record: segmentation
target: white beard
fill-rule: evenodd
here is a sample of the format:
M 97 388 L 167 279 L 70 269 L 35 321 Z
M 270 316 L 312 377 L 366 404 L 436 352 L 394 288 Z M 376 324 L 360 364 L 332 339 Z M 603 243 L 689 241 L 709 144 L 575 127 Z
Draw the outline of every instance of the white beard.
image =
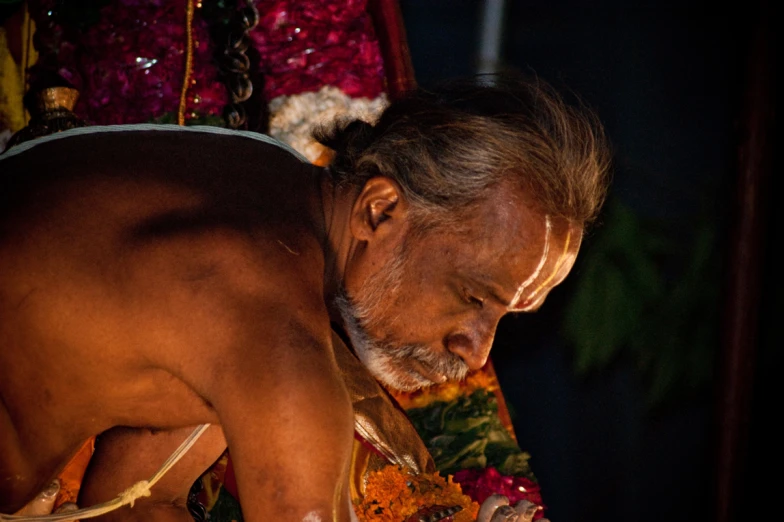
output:
M 368 278 L 361 292 L 353 300 L 344 290 L 336 297 L 335 304 L 342 318 L 344 326 L 355 353 L 373 376 L 385 386 L 402 391 L 413 391 L 436 383 L 414 371 L 408 361 L 415 360 L 425 367 L 450 380 L 464 380 L 469 368 L 464 361 L 452 353 L 440 354 L 435 353 L 432 348 L 425 345 L 399 343 L 390 338 L 378 339 L 371 335 L 370 331 L 384 323 L 390 323 L 398 318 L 387 314 L 392 297 L 403 282 L 406 258 L 402 252 L 396 252 L 392 259 L 385 264 L 379 271 Z

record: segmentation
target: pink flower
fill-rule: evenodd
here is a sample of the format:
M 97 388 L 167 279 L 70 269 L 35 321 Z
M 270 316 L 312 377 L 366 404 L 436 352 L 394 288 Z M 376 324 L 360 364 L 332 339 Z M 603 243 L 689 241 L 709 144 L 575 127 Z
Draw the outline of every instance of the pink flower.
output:
M 511 505 L 521 500 L 525 500 L 544 507 L 539 485 L 528 478 L 501 475 L 498 470 L 492 467 L 461 470 L 454 474 L 453 480 L 460 484 L 464 493 L 480 504 L 492 494 L 500 494 L 508 497 Z M 543 517 L 543 510 L 539 510 L 534 517 L 535 520 Z
M 56 72 L 81 92 L 75 111 L 83 119 L 96 124 L 132 123 L 149 121 L 177 113 L 185 70 L 185 1 L 168 2 L 164 1 L 118 0 L 101 7 L 97 22 L 83 30 L 58 24 L 58 1 L 38 0 L 33 15 L 37 24 L 36 47 L 40 53 L 39 62 L 31 72 L 33 78 L 48 71 Z M 256 0 L 261 21 L 250 34 L 251 43 L 260 56 L 260 71 L 264 77 L 263 94 L 268 101 L 276 97 L 320 90 L 325 85 L 335 86 L 351 97 L 377 98 L 385 89 L 383 63 L 365 0 Z M 192 83 L 188 88 L 186 115 L 220 115 L 228 101 L 227 91 L 219 76 L 207 22 L 197 9 L 193 24 L 194 45 Z
M 265 96 L 269 100 L 282 95 L 289 95 L 318 90 L 325 85 L 337 86 L 349 96 L 375 98 L 384 91 L 384 73 L 382 59 L 370 17 L 366 11 L 366 0 L 327 0 L 315 2 L 263 0 L 257 3 L 261 17 L 259 25 L 250 35 L 255 47 L 260 54 L 262 71 L 265 76 Z

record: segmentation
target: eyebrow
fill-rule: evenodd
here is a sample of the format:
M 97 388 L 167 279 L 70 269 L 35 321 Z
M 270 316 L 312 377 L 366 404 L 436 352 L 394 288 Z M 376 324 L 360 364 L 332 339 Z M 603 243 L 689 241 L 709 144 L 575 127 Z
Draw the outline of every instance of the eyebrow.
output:
M 477 287 L 491 300 L 508 309 L 510 305 L 508 300 L 499 295 L 495 289 L 493 284 L 487 279 L 466 274 L 464 276 L 472 285 Z
M 505 308 L 508 313 L 528 313 L 538 311 L 542 306 L 544 302 L 537 302 L 536 306 L 532 308 L 527 308 L 523 309 L 514 307 L 509 301 L 498 295 L 490 285 L 486 283 L 478 282 L 481 287 L 486 291 L 488 297 Z
M 484 284 L 484 286 L 487 291 L 488 296 L 494 301 L 508 309 L 511 306 L 508 301 L 503 298 L 496 293 L 493 288 L 488 285 Z

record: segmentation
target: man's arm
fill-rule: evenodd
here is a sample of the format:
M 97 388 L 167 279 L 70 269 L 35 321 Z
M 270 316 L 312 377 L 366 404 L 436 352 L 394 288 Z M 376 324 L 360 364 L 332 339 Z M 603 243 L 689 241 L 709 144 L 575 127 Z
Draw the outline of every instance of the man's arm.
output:
M 247 522 L 280 521 L 347 521 L 351 519 L 350 496 L 348 482 L 353 436 L 353 417 L 350 399 L 334 359 L 331 346 L 331 330 L 326 331 L 323 339 L 318 339 L 308 327 L 289 328 L 269 325 L 274 330 L 252 337 L 258 339 L 277 339 L 273 353 L 263 349 L 250 349 L 224 356 L 224 371 L 214 374 L 213 393 L 206 392 L 220 418 L 232 456 L 243 515 Z M 262 375 L 257 368 L 266 368 Z
M 95 451 L 84 477 L 80 491 L 78 505 L 83 508 L 110 500 L 138 481 L 147 480 L 156 473 L 166 460 L 196 427 L 175 430 L 152 432 L 146 429 L 114 428 L 101 435 L 96 442 Z M 210 426 L 183 457 L 151 488 L 152 497 L 143 497 L 134 502 L 134 507 L 126 506 L 97 518 L 102 522 L 122 521 L 177 522 L 193 522 L 186 506 L 187 496 L 192 485 L 221 455 L 226 450 L 226 442 L 220 426 Z

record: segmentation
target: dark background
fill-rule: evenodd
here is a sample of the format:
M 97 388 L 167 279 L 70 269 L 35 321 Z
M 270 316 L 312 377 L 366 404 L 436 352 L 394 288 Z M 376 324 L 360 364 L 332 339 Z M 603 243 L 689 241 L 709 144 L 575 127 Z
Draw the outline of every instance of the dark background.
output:
M 549 518 L 554 522 L 750 520 L 762 513 L 775 518 L 775 459 L 781 432 L 774 422 L 780 411 L 775 396 L 783 342 L 777 319 L 784 310 L 779 269 L 783 257 L 772 248 L 781 240 L 781 219 L 772 204 L 781 191 L 780 162 L 769 152 L 779 137 L 771 123 L 764 135 L 748 135 L 750 104 L 772 123 L 776 93 L 767 98 L 753 86 L 756 78 L 772 83 L 774 75 L 755 75 L 754 64 L 778 68 L 770 45 L 756 46 L 755 40 L 767 26 L 777 32 L 778 23 L 762 2 L 653 2 L 552 0 L 545 2 L 510 0 L 505 3 L 501 67 L 535 74 L 562 89 L 574 90 L 596 110 L 606 127 L 615 155 L 613 186 L 605 214 L 586 240 L 573 273 L 551 295 L 540 313 L 505 318 L 500 325 L 492 357 L 523 449 L 532 453 L 531 465 L 540 482 Z M 476 73 L 483 2 L 463 0 L 404 0 L 400 2 L 417 82 L 426 87 L 445 79 Z M 563 336 L 565 317 L 578 292 L 590 296 L 600 310 L 614 284 L 609 276 L 626 268 L 632 271 L 645 267 L 658 274 L 659 294 L 637 306 L 635 294 L 625 296 L 628 308 L 641 310 L 626 327 L 629 341 L 608 340 L 609 353 L 588 352 Z M 753 395 L 736 395 L 741 416 L 728 418 L 727 393 L 736 389 L 722 370 L 730 354 L 740 354 L 729 375 L 749 374 Z M 602 238 L 618 228 L 620 215 L 610 212 L 616 204 L 626 208 L 641 227 L 622 237 L 615 251 L 600 253 Z M 763 216 L 755 229 L 762 234 L 758 249 L 747 233 L 737 237 L 738 225 L 750 217 Z M 630 320 L 621 309 L 609 307 L 597 316 L 611 325 Z M 731 325 L 741 306 L 749 325 L 734 343 Z M 768 162 L 747 170 L 748 149 L 757 150 Z M 634 266 L 621 262 L 606 271 L 602 268 L 619 256 L 634 256 L 640 257 Z M 739 287 L 752 302 L 740 300 L 731 283 L 741 270 Z M 598 278 L 600 283 L 586 287 L 585 274 Z M 657 246 L 644 251 L 646 238 L 655 238 Z M 747 192 L 760 198 L 736 204 Z M 585 266 L 591 256 L 599 260 L 591 271 Z M 727 439 L 737 460 L 727 460 Z M 744 171 L 755 181 L 739 182 Z

